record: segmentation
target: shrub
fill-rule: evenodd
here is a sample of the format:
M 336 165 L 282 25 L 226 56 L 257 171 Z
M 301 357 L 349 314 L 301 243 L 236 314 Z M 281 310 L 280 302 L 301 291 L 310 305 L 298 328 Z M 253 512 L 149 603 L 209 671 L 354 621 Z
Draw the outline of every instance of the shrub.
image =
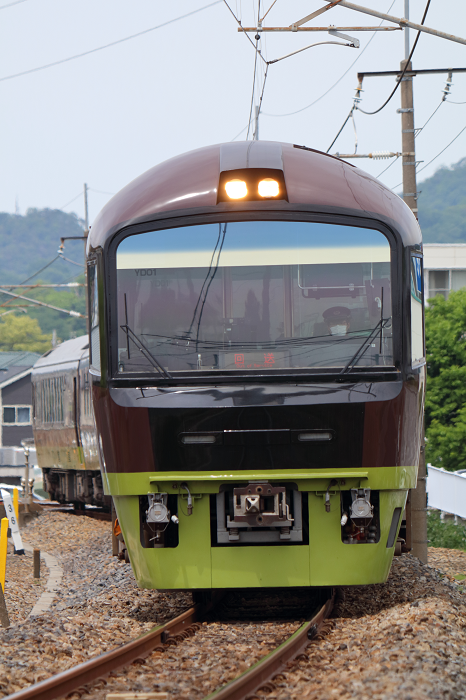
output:
M 466 550 L 466 526 L 461 524 L 457 524 L 453 521 L 443 521 L 441 520 L 439 511 L 430 511 L 427 515 L 427 535 L 429 542 L 429 546 L 434 547 L 442 547 L 452 549 Z

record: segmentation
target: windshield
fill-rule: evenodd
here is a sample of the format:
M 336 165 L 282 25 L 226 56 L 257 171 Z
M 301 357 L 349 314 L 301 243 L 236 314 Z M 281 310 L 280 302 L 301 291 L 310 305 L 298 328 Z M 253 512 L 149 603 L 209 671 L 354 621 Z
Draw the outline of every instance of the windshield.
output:
M 199 225 L 155 231 L 129 236 L 120 243 L 117 250 L 118 322 L 118 372 L 170 373 L 229 372 L 251 373 L 284 372 L 317 368 L 345 368 L 356 354 L 358 367 L 392 365 L 390 247 L 386 237 L 377 230 L 322 223 L 279 221 L 247 221 Z

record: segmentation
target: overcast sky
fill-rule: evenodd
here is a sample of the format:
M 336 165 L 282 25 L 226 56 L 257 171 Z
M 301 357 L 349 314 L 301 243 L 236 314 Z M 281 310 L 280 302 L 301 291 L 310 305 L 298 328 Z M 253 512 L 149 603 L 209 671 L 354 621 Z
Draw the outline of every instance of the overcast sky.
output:
M 14 212 L 16 201 L 22 214 L 30 207 L 57 208 L 83 216 L 82 185 L 89 183 L 90 223 L 112 194 L 150 167 L 177 154 L 210 144 L 246 138 L 252 88 L 255 52 L 223 2 L 119 44 L 49 68 L 10 79 L 4 78 L 91 50 L 170 21 L 212 3 L 205 0 L 0 0 L 0 166 L 1 172 L 0 211 Z M 326 151 L 351 108 L 359 71 L 396 70 L 404 56 L 403 32 L 360 33 L 361 49 L 330 45 L 317 46 L 269 67 L 260 120 L 260 139 L 299 143 Z M 427 164 L 466 126 L 466 73 L 454 76 L 451 100 L 465 104 L 443 104 L 417 139 L 417 159 Z M 356 113 L 358 152 L 402 150 L 398 92 L 387 107 L 376 117 Z M 422 34 L 413 59 L 414 68 L 466 67 L 466 46 Z M 466 38 L 466 3 L 462 0 L 432 0 L 425 25 Z M 415 78 L 415 126 L 421 128 L 441 101 L 447 74 Z M 329 39 L 329 34 L 304 32 L 265 34 L 261 40 L 264 55 L 269 61 L 312 43 Z M 264 22 L 264 26 L 287 26 L 324 5 L 325 0 L 278 0 Z M 311 21 L 316 26 L 377 26 L 378 19 L 337 7 Z M 365 79 L 362 107 L 369 111 L 380 107 L 394 85 L 394 78 Z M 418 176 L 420 181 L 442 166 L 452 164 L 466 155 L 466 132 Z M 229 0 L 229 5 L 245 26 L 255 23 L 257 0 Z M 354 129 L 349 122 L 332 151 L 354 152 Z M 380 179 L 395 190 L 402 178 L 399 160 Z M 359 160 L 357 165 L 377 176 L 390 162 Z M 427 0 L 410 0 L 410 19 L 420 22 Z M 387 13 L 393 0 L 357 0 L 361 4 Z M 394 0 L 391 15 L 404 16 L 404 0 Z M 257 100 L 262 88 L 263 64 L 259 59 L 256 84 Z M 271 6 L 272 0 L 261 1 L 261 14 Z M 322 96 L 340 78 L 338 85 Z M 300 111 L 292 116 L 275 116 Z

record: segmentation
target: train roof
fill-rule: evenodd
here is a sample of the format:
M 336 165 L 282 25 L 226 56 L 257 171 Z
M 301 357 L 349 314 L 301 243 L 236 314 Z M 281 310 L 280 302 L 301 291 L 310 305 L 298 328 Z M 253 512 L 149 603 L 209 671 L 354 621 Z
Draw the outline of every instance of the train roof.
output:
M 62 343 L 41 357 L 34 365 L 33 370 L 61 364 L 74 363 L 82 359 L 88 355 L 89 341 L 88 335 L 84 335 L 77 338 L 66 341 Z
M 177 156 L 154 167 L 127 185 L 108 202 L 96 219 L 91 229 L 88 241 L 89 249 L 101 247 L 120 229 L 129 225 L 191 213 L 237 211 L 286 210 L 341 214 L 381 220 L 397 230 L 405 245 L 421 245 L 422 241 L 419 225 L 411 211 L 401 198 L 375 178 L 349 163 L 324 153 L 296 145 L 263 141 L 244 141 L 206 147 Z M 241 168 L 275 168 L 284 171 L 288 201 L 222 202 L 217 204 L 217 192 L 220 173 Z

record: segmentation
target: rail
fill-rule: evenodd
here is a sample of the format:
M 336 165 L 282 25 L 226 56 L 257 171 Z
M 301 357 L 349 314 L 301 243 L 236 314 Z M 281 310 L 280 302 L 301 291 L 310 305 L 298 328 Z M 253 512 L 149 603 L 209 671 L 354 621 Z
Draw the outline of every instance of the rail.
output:
M 172 639 L 179 641 L 195 633 L 197 621 L 202 619 L 217 603 L 223 594 L 219 593 L 206 605 L 197 604 L 164 625 L 159 626 L 121 646 L 8 696 L 8 700 L 56 700 L 73 692 L 113 672 L 120 670 L 134 662 L 147 656 L 158 647 Z M 335 592 L 311 619 L 305 623 L 283 643 L 237 678 L 208 696 L 205 700 L 242 700 L 268 683 L 291 660 L 303 652 L 313 638 L 319 633 L 325 620 L 329 615 L 333 607 Z
M 159 626 L 142 635 L 134 640 L 92 659 L 10 695 L 7 700 L 55 700 L 72 692 L 87 684 L 124 667 L 148 655 L 170 638 L 175 638 L 179 635 L 188 636 L 195 631 L 192 626 L 210 610 L 212 604 L 204 606 L 197 604 L 164 625 Z
M 279 673 L 288 662 L 303 652 L 310 642 L 320 631 L 324 622 L 332 611 L 335 598 L 335 591 L 332 595 L 313 617 L 312 619 L 306 622 L 292 635 L 288 639 L 262 659 L 248 669 L 240 676 L 206 697 L 205 700 L 244 700 L 248 695 L 252 695 L 266 684 L 270 684 L 273 677 Z

